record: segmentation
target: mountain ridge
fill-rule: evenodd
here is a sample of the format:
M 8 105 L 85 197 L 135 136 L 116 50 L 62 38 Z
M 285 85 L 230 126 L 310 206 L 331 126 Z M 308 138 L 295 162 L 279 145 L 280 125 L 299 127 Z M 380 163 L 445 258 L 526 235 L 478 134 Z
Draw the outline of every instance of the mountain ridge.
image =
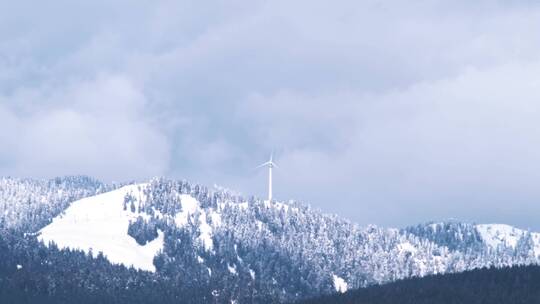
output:
M 304 204 L 260 200 L 254 197 L 247 198 L 183 181 L 156 178 L 139 185 L 118 185 L 92 184 L 90 179 L 81 178 L 80 183 L 67 182 L 60 178 L 54 183 L 37 183 L 46 186 L 26 187 L 12 186 L 18 182 L 5 179 L 0 180 L 0 197 L 12 197 L 7 202 L 24 202 L 30 196 L 29 204 L 1 204 L 3 227 L 14 227 L 22 233 L 42 231 L 37 237 L 49 246 L 70 249 L 77 248 L 85 254 L 94 258 L 100 254 L 110 262 L 153 272 L 152 276 L 184 281 L 193 280 L 218 301 L 233 300 L 240 302 L 284 302 L 388 282 L 410 277 L 455 272 L 484 267 L 529 264 L 538 262 L 536 234 L 519 230 L 500 230 L 501 226 L 484 226 L 484 234 L 479 232 L 478 225 L 459 222 L 430 223 L 398 229 L 373 226 L 362 227 L 333 215 L 324 214 Z M 151 252 L 154 256 L 145 258 L 142 262 L 127 258 L 130 252 L 134 252 L 151 244 L 156 245 Z M 113 228 L 103 225 L 105 217 L 115 213 L 117 225 Z M 95 243 L 101 239 L 114 240 L 130 246 L 117 248 L 110 244 Z M 38 230 L 28 231 L 35 225 L 26 223 L 44 223 Z M 88 231 L 113 234 L 92 236 Z M 114 199 L 105 201 L 99 199 L 113 195 Z M 8 216 L 18 210 L 19 216 Z M 28 196 L 28 188 L 35 192 Z M 512 236 L 512 243 L 504 241 Z M 46 202 L 52 196 L 54 203 Z

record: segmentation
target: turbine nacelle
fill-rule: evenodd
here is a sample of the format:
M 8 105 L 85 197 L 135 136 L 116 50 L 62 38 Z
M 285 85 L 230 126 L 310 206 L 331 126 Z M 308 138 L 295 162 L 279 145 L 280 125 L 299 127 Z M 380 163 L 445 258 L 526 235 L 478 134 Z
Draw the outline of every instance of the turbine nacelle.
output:
M 254 168 L 256 169 L 267 166 L 272 168 L 275 167 L 277 168 L 277 166 L 274 162 L 270 161 L 266 162 Z
M 276 168 L 278 167 L 274 161 L 273 163 L 273 157 L 271 154 L 269 161 L 266 162 L 254 168 L 256 169 L 267 166 L 270 168 L 276 167 Z

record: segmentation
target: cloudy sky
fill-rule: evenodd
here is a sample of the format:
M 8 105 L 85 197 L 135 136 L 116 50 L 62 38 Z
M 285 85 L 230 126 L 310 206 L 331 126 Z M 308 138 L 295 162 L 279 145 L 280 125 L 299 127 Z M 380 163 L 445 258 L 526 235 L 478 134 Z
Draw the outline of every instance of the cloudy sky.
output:
M 0 175 L 41 178 L 82 173 L 107 181 L 143 180 L 155 176 L 187 179 L 208 185 L 219 184 L 246 194 L 265 195 L 266 171 L 253 169 L 274 150 L 280 169 L 275 172 L 275 196 L 282 200 L 295 199 L 330 213 L 336 213 L 364 225 L 402 226 L 433 220 L 454 218 L 474 222 L 502 222 L 540 231 L 540 70 L 540 5 L 533 1 L 418 1 L 354 0 L 332 1 L 305 0 L 113 1 L 54 1 L 0 0 Z

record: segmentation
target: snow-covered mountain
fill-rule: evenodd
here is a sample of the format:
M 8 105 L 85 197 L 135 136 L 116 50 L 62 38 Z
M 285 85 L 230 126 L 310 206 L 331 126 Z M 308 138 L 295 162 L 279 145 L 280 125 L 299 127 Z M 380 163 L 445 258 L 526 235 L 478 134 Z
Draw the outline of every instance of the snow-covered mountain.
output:
M 391 281 L 407 277 L 460 271 L 482 267 L 537 263 L 539 258 L 540 235 L 504 225 L 479 225 L 457 222 L 430 223 L 399 229 L 359 226 L 333 215 L 327 215 L 295 202 L 270 202 L 253 198 L 245 198 L 224 190 L 209 190 L 205 187 L 182 181 L 154 179 L 145 183 L 126 185 L 105 185 L 91 179 L 78 177 L 49 182 L 7 179 L 0 180 L 0 211 L 2 227 L 35 236 L 47 246 L 78 250 L 96 258 L 102 256 L 112 263 L 147 271 L 156 278 L 186 283 L 191 282 L 201 290 L 199 301 L 207 295 L 219 302 L 234 300 L 242 303 L 288 301 Z

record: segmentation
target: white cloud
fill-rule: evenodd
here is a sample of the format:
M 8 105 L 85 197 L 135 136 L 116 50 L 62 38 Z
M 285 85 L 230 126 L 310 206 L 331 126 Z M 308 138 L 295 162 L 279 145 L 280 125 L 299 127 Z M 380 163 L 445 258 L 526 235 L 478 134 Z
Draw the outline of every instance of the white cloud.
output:
M 7 141 L 12 152 L 10 165 L 5 170 L 7 174 L 30 176 L 51 176 L 69 174 L 87 174 L 108 180 L 129 180 L 162 174 L 167 170 L 169 159 L 169 143 L 160 129 L 153 124 L 151 114 L 145 112 L 145 98 L 125 77 L 104 75 L 96 79 L 55 88 L 35 89 L 28 93 L 24 90 L 10 96 L 10 102 L 29 104 L 34 104 L 34 111 L 25 110 L 21 111 L 5 110 L 12 119 L 3 123 L 10 137 Z
M 26 1 L 0 3 L 0 140 L 5 143 L 0 151 L 0 173 L 33 176 L 48 176 L 83 173 L 106 179 L 131 179 L 164 173 L 209 184 L 216 182 L 247 193 L 264 194 L 264 174 L 255 175 L 250 168 L 265 160 L 271 149 L 276 149 L 282 169 L 276 172 L 276 194 L 282 198 L 294 197 L 365 223 L 401 225 L 443 216 L 506 221 L 504 216 L 518 212 L 508 207 L 509 200 L 522 209 L 540 211 L 532 204 L 540 195 L 534 188 L 537 177 L 537 108 L 540 37 L 533 29 L 540 27 L 540 7 L 532 2 L 474 1 L 380 1 L 294 1 L 213 1 L 95 2 L 77 5 L 63 1 L 37 3 Z M 517 224 L 528 225 L 534 220 L 515 216 Z

